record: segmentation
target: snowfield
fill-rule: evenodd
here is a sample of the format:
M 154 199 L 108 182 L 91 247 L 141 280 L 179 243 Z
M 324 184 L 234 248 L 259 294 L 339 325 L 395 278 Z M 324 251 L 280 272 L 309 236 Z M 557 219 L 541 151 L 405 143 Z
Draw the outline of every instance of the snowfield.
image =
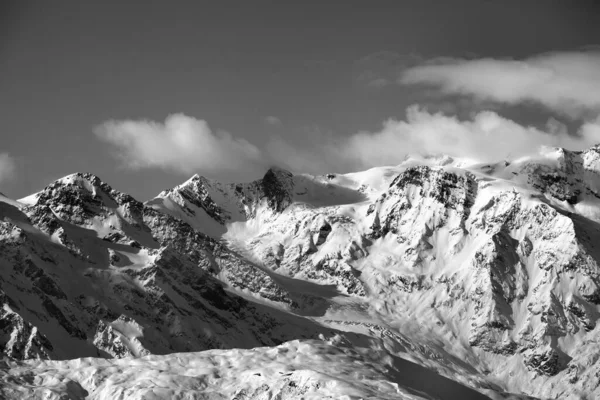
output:
M 178 353 L 165 356 L 148 356 L 137 359 L 104 360 L 87 358 L 60 362 L 55 361 L 7 363 L 0 371 L 4 383 L 1 394 L 6 398 L 83 399 L 109 400 L 122 398 L 128 399 L 300 399 L 427 399 L 436 396 L 466 399 L 486 399 L 484 395 L 416 366 L 414 370 L 401 371 L 403 366 L 381 350 L 349 347 L 339 343 L 322 341 L 292 341 L 273 348 L 257 348 L 250 350 L 211 350 L 199 353 Z
M 144 203 L 115 190 L 92 174 L 72 174 L 17 202 L 0 195 L 0 347 L 5 357 L 0 369 L 2 398 L 79 399 L 298 399 L 423 398 L 440 399 L 527 398 L 576 399 L 600 397 L 598 321 L 600 314 L 600 146 L 577 152 L 551 147 L 529 157 L 489 164 L 447 157 L 409 157 L 400 165 L 347 174 L 298 175 L 273 167 L 259 181 L 225 185 L 198 175 Z

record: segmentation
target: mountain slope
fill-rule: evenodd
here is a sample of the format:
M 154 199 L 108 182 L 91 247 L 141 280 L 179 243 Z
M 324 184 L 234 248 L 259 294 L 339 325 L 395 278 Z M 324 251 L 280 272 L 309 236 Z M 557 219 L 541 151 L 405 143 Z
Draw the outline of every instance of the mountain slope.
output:
M 346 399 L 351 398 L 374 399 L 434 399 L 441 395 L 456 398 L 479 400 L 487 397 L 424 369 L 413 370 L 384 352 L 366 348 L 350 347 L 340 341 L 292 341 L 273 348 L 258 348 L 250 350 L 212 350 L 200 353 L 180 353 L 167 356 L 148 356 L 133 362 L 127 359 L 115 360 L 84 359 L 58 362 L 12 362 L 0 367 L 0 379 L 9 383 L 0 388 L 0 393 L 6 398 L 38 398 L 67 400 L 128 398 L 132 400 L 153 398 L 218 399 Z

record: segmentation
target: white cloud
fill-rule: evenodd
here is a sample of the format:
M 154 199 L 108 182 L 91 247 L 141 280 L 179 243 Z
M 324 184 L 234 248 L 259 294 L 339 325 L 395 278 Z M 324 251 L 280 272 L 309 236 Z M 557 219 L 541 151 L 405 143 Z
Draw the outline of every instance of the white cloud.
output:
M 575 150 L 587 148 L 600 142 L 600 118 L 584 123 L 576 134 L 569 133 L 566 125 L 552 117 L 544 128 L 525 126 L 491 111 L 480 111 L 467 120 L 429 111 L 415 104 L 407 109 L 405 118 L 385 121 L 381 129 L 344 136 L 320 129 L 305 129 L 302 135 L 287 137 L 273 136 L 262 151 L 247 141 L 223 132 L 213 132 L 205 121 L 179 114 L 170 115 L 163 123 L 148 121 L 109 121 L 96 128 L 96 135 L 116 148 L 118 155 L 126 166 L 134 169 L 154 167 L 190 174 L 196 172 L 220 178 L 223 173 L 238 181 L 259 176 L 272 164 L 300 172 L 315 174 L 356 171 L 376 166 L 399 164 L 409 154 L 443 154 L 483 161 L 496 161 L 536 153 L 541 146 L 557 146 Z
M 522 60 L 508 60 L 487 58 L 470 60 L 443 58 L 404 70 L 398 82 L 404 84 L 427 84 L 439 87 L 444 93 L 472 95 L 481 100 L 490 100 L 511 105 L 529 102 L 539 104 L 559 113 L 573 117 L 600 114 L 600 50 L 577 52 L 558 52 L 539 55 Z
M 556 146 L 576 150 L 586 148 L 600 142 L 600 121 L 584 124 L 577 135 L 567 134 L 565 125 L 554 119 L 550 120 L 546 132 L 534 127 L 521 125 L 492 111 L 483 111 L 476 114 L 469 120 L 460 120 L 456 117 L 447 116 L 440 113 L 430 113 L 421 109 L 417 106 L 410 106 L 407 111 L 406 120 L 389 120 L 384 123 L 383 129 L 377 132 L 364 132 L 353 135 L 341 151 L 346 157 L 355 159 L 364 167 L 399 163 L 405 155 L 414 153 L 445 154 L 485 161 L 491 161 L 516 157 L 537 152 L 541 146 Z
M 16 172 L 16 164 L 13 158 L 8 154 L 8 153 L 4 152 L 0 154 L 0 182 L 4 182 L 13 178 Z
M 377 166 L 398 164 L 411 154 L 435 155 L 442 154 L 486 162 L 512 159 L 525 155 L 537 153 L 541 146 L 555 146 L 575 150 L 587 148 L 600 142 L 600 120 L 584 124 L 576 135 L 568 134 L 566 126 L 558 120 L 550 119 L 545 129 L 522 125 L 512 120 L 503 117 L 492 111 L 484 111 L 474 114 L 472 118 L 465 120 L 439 113 L 431 113 L 417 106 L 412 106 L 407 109 L 405 120 L 392 119 L 384 122 L 382 129 L 374 132 L 360 132 L 345 138 L 331 136 L 305 142 L 304 146 L 291 145 L 282 139 L 272 140 L 269 147 L 270 153 L 282 163 L 299 172 L 318 173 L 355 171 Z
M 260 150 L 245 139 L 237 138 L 226 132 L 213 132 L 206 121 L 180 114 L 172 114 L 167 117 L 163 123 L 146 120 L 134 120 L 108 121 L 96 127 L 94 131 L 97 136 L 115 147 L 118 156 L 126 167 L 134 169 L 153 167 L 189 174 L 196 172 L 215 174 L 222 172 L 263 169 Z
M 275 116 L 269 116 L 265 117 L 265 122 L 270 125 L 277 126 L 281 126 L 282 124 L 282 123 L 281 119 Z

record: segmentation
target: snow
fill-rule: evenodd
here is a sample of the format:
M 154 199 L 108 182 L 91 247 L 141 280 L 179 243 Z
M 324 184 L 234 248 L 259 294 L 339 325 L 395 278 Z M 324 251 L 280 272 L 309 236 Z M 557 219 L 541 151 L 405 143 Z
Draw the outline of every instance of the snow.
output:
M 19 203 L 27 205 L 32 205 L 36 204 L 37 200 L 39 196 L 39 191 L 38 193 L 34 193 L 30 195 L 25 197 L 18 200 L 18 204 Z
M 335 338 L 325 341 L 292 341 L 273 348 L 258 348 L 250 350 L 212 350 L 200 353 L 177 353 L 166 356 L 147 356 L 136 359 L 105 360 L 85 358 L 71 361 L 6 363 L 0 370 L 0 376 L 5 383 L 2 389 L 5 396 L 11 398 L 80 399 L 99 400 L 125 398 L 133 400 L 174 398 L 189 399 L 276 398 L 281 399 L 430 399 L 441 395 L 464 399 L 486 399 L 483 395 L 403 360 L 386 356 L 383 351 L 349 346 Z

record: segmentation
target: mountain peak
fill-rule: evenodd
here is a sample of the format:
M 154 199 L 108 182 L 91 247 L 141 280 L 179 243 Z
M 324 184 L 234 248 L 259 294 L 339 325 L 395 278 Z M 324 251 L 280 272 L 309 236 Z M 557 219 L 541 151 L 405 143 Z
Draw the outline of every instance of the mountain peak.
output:
M 294 185 L 292 173 L 284 169 L 277 167 L 271 167 L 264 176 L 261 181 L 261 186 L 264 194 L 268 200 L 269 207 L 279 212 L 286 208 L 292 201 L 292 192 Z
M 205 177 L 198 174 L 194 174 L 193 176 L 179 186 L 179 187 L 183 187 L 188 186 L 191 184 L 206 184 L 213 181 Z
M 267 170 L 266 174 L 272 173 L 275 174 L 281 174 L 290 176 L 294 176 L 293 175 L 289 170 L 276 166 L 272 166 Z
M 74 183 L 77 181 L 84 180 L 96 186 L 100 186 L 103 182 L 97 175 L 91 173 L 85 172 L 77 172 L 68 175 L 56 180 L 55 182 L 59 182 L 68 184 L 69 183 Z

